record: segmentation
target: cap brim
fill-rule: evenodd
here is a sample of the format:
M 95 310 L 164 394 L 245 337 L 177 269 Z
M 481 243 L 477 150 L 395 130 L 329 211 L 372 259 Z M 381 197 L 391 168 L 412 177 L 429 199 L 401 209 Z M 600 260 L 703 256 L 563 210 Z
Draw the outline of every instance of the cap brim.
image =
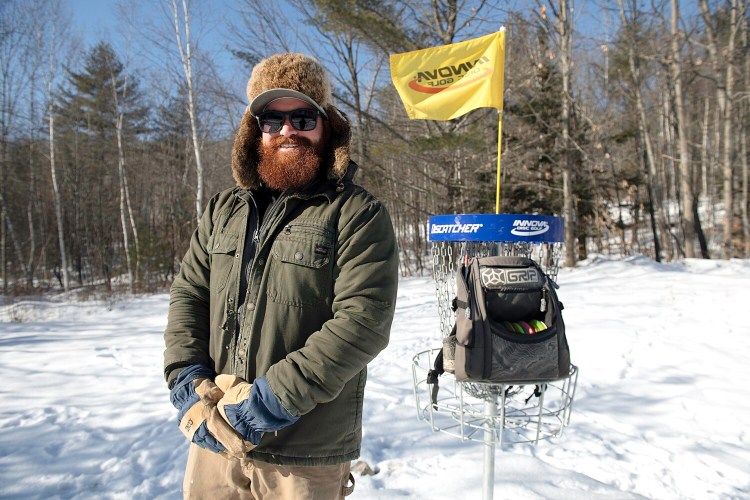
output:
M 303 93 L 289 89 L 277 88 L 265 91 L 255 97 L 251 103 L 249 108 L 252 115 L 257 116 L 273 101 L 283 98 L 294 98 L 305 102 L 309 104 L 319 111 L 325 118 L 328 118 L 327 114 L 323 108 L 315 101 Z

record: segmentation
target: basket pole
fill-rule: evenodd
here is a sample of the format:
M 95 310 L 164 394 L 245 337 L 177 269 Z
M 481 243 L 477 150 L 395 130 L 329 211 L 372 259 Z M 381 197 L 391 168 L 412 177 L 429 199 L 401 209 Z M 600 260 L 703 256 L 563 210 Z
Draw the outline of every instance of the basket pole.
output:
M 495 423 L 497 415 L 497 398 L 493 396 L 485 401 L 484 408 L 485 423 L 484 438 L 485 449 L 484 452 L 484 464 L 483 497 L 484 500 L 492 500 L 494 491 L 495 445 L 496 441 L 495 434 Z

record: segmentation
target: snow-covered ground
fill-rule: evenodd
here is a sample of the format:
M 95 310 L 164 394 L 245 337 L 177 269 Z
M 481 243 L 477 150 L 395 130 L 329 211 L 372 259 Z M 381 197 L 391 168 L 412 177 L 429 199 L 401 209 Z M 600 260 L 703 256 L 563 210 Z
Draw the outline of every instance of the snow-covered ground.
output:
M 559 439 L 496 449 L 494 498 L 750 498 L 750 329 L 748 325 L 750 261 L 687 261 L 664 265 L 638 257 L 616 260 L 595 257 L 573 269 L 562 269 L 558 278 L 573 361 L 581 371 L 570 425 Z M 162 377 L 162 337 L 168 303 L 166 294 L 114 302 L 28 301 L 0 308 L 0 464 L 0 498 L 179 498 L 187 445 L 178 430 Z M 429 278 L 402 279 L 390 346 L 370 365 L 365 405 L 362 457 L 378 474 L 358 477 L 353 499 L 414 498 L 482 498 L 484 446 L 435 432 L 416 418 L 411 367 L 414 354 L 440 345 L 434 286 Z

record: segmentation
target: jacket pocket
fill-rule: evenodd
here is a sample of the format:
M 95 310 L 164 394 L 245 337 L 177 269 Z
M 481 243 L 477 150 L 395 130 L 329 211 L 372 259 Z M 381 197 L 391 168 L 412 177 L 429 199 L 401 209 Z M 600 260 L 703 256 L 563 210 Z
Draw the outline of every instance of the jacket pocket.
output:
M 271 272 L 268 284 L 268 295 L 275 302 L 300 307 L 312 306 L 325 304 L 332 294 L 331 264 L 334 251 L 332 231 L 324 227 L 308 223 L 304 224 L 290 224 L 283 229 L 272 246 Z
M 221 292 L 225 287 L 232 270 L 238 260 L 237 255 L 238 233 L 218 233 L 209 242 L 209 246 L 208 250 L 211 260 L 211 287 L 212 291 Z

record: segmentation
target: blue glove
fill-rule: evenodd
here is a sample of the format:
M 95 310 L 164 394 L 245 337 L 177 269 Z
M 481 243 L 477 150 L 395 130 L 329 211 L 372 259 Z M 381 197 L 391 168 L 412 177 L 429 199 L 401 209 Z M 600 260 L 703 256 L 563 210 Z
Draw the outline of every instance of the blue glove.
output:
M 178 411 L 177 420 L 181 430 L 192 442 L 201 447 L 216 453 L 225 452 L 225 448 L 208 430 L 205 415 L 194 434 L 192 428 L 193 422 L 189 418 L 188 422 L 182 422 L 187 412 L 202 400 L 196 392 L 196 388 L 203 379 L 212 380 L 215 375 L 213 371 L 202 365 L 196 364 L 183 369 L 179 374 L 170 392 L 170 400 Z
M 224 396 L 218 403 L 219 412 L 245 440 L 257 445 L 259 444 L 264 432 L 272 432 L 280 430 L 296 422 L 300 418 L 289 413 L 282 405 L 279 399 L 272 391 L 265 376 L 256 378 L 252 385 L 240 378 L 226 375 L 219 375 L 216 380 L 217 385 L 224 391 Z

